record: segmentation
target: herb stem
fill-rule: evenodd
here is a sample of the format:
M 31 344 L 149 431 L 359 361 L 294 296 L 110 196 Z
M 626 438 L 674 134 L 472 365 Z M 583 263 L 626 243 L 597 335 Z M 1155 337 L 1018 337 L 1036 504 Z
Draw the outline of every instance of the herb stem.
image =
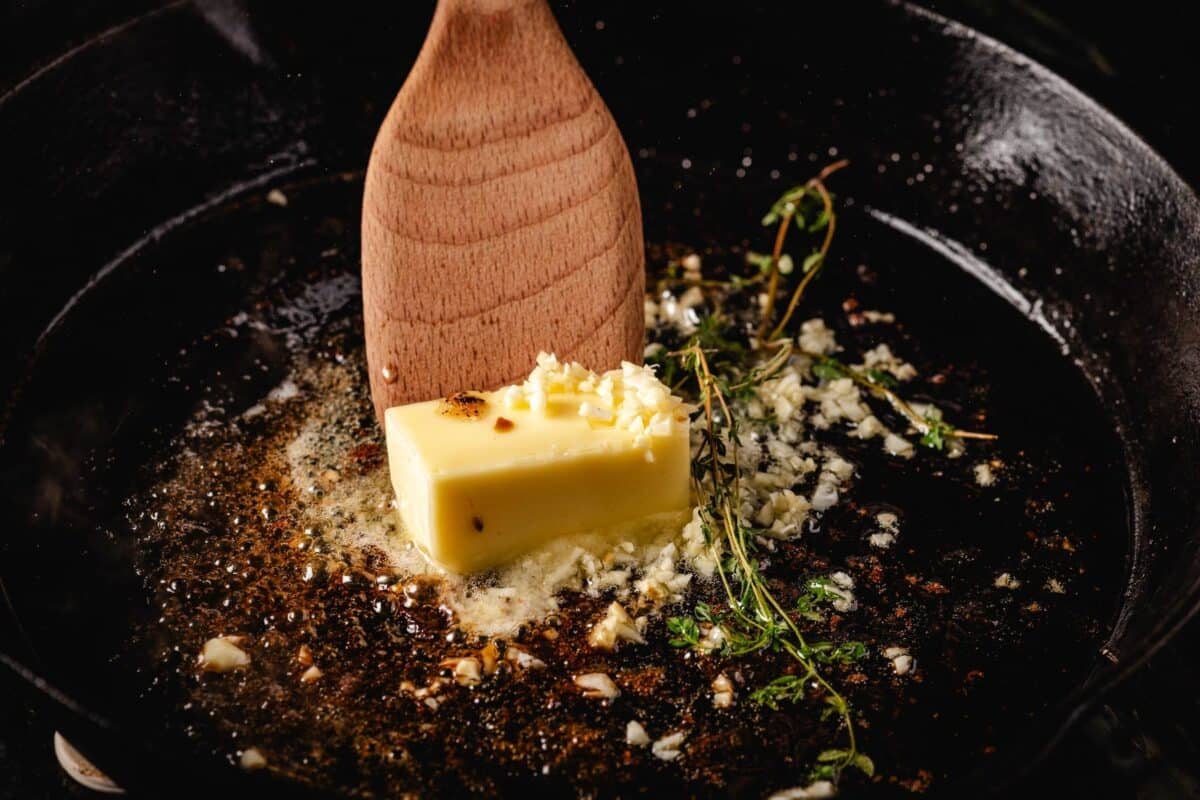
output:
M 886 386 L 874 380 L 867 373 L 836 361 L 822 354 L 808 351 L 801 352 L 818 363 L 836 363 L 837 369 L 856 384 L 866 389 L 874 396 L 887 401 L 892 408 L 903 417 L 923 436 L 929 435 L 934 428 L 929 419 L 921 415 L 907 402 L 894 391 Z M 998 435 L 989 433 L 969 431 L 947 426 L 946 433 L 956 438 L 989 441 L 998 440 Z
M 785 196 L 786 201 L 781 216 L 773 250 L 766 298 L 757 336 L 760 343 L 778 338 L 790 320 L 805 290 L 822 268 L 832 244 L 836 226 L 836 216 L 831 197 L 823 182 L 834 173 L 849 165 L 849 160 L 843 159 L 826 166 L 798 190 Z M 810 191 L 818 196 L 822 204 L 822 217 L 825 221 L 825 234 L 814 261 L 806 261 L 810 266 L 804 273 L 792 294 L 783 317 L 770 333 L 765 335 L 773 318 L 780 273 L 779 266 L 787 233 L 792 224 L 798 202 Z
M 794 211 L 789 210 L 784 213 L 779 225 L 775 240 L 772 256 L 771 266 L 764 308 L 757 333 L 758 342 L 764 341 L 766 333 L 774 313 L 775 299 L 778 293 L 778 288 L 780 277 L 779 263 L 788 230 L 794 217 Z M 775 338 L 774 334 L 769 338 Z
M 720 526 L 723 541 L 736 564 L 736 575 L 730 575 L 711 536 L 709 546 L 733 619 L 719 624 L 728 630 L 731 623 L 751 632 L 750 638 L 726 636 L 727 642 L 740 641 L 728 651 L 736 656 L 777 645 L 794 658 L 803 671 L 801 690 L 810 679 L 825 693 L 825 703 L 840 716 L 840 726 L 845 728 L 847 746 L 828 764 L 837 776 L 849 766 L 859 764 L 866 757 L 858 752 L 856 732 L 849 704 L 817 668 L 807 643 L 795 620 L 770 590 L 747 548 L 746 531 L 739 518 L 738 438 L 735 420 L 719 383 L 711 371 L 704 348 L 695 342 L 676 354 L 696 375 L 705 415 L 705 435 L 697 459 L 701 463 L 707 454 L 707 476 L 693 477 L 699 497 L 706 498 L 702 506 L 710 522 Z M 786 364 L 792 350 L 790 343 L 780 343 L 776 354 L 759 367 L 759 380 L 764 380 Z M 722 462 L 714 413 L 719 410 L 724 420 L 733 467 L 732 476 Z M 741 583 L 741 592 L 735 589 L 734 582 Z

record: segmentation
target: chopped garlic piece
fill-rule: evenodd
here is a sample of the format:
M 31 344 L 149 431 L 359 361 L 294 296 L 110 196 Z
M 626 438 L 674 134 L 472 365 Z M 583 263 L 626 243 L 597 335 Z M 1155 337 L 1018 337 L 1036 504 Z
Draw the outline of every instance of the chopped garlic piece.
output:
M 893 512 L 881 512 L 876 515 L 875 520 L 881 530 L 870 534 L 869 541 L 871 546 L 882 549 L 888 549 L 896 540 L 896 536 L 899 532 L 899 517 Z
M 642 724 L 635 720 L 628 721 L 626 729 L 626 743 L 632 746 L 641 747 L 649 746 L 651 740 Z
M 574 679 L 574 683 L 582 690 L 584 696 L 590 698 L 612 700 L 620 695 L 620 690 L 608 675 L 604 673 L 586 673 L 578 676 Z
M 588 637 L 588 644 L 595 649 L 609 651 L 614 650 L 621 641 L 631 642 L 637 644 L 644 644 L 645 640 L 637 628 L 634 621 L 619 602 L 614 601 L 609 606 L 603 619 L 594 625 Z
M 482 683 L 482 670 L 480 661 L 474 657 L 462 657 L 442 660 L 441 666 L 452 668 L 453 679 L 463 686 L 474 686 Z
M 1007 572 L 1003 572 L 994 581 L 994 587 L 1014 590 L 1020 587 L 1021 581 L 1014 576 Z
M 306 644 L 301 644 L 298 649 L 296 658 L 298 663 L 302 666 L 308 667 L 313 665 L 314 661 L 314 658 L 310 648 Z
M 838 597 L 831 602 L 834 609 L 840 612 L 845 613 L 856 610 L 858 606 L 853 590 L 855 584 L 852 578 L 842 570 L 829 575 L 834 587 L 826 587 L 828 592 Z
M 900 675 L 904 675 L 910 672 L 914 666 L 915 662 L 908 649 L 900 646 L 891 646 L 883 650 L 883 656 L 891 661 L 895 674 Z
M 323 672 L 316 665 L 308 667 L 301 675 L 300 678 L 301 683 L 306 684 L 312 683 L 318 680 L 323 676 Z
M 697 646 L 700 650 L 711 653 L 720 649 L 724 646 L 726 638 L 723 628 L 719 625 L 710 625 L 703 633 Z
M 839 350 L 833 331 L 826 327 L 824 320 L 819 318 L 803 321 L 798 341 L 801 349 L 808 352 L 827 355 Z
M 239 761 L 241 768 L 247 771 L 254 771 L 262 769 L 267 766 L 267 759 L 257 747 L 252 747 L 245 750 L 241 755 Z
M 794 493 L 790 488 L 771 492 L 755 517 L 755 521 L 766 529 L 768 535 L 783 539 L 795 537 L 801 532 L 801 527 L 807 518 L 811 505 L 807 499 Z
M 854 365 L 856 369 L 865 371 L 874 369 L 889 373 L 900 381 L 909 381 L 917 375 L 916 369 L 910 364 L 903 361 L 893 354 L 886 343 L 881 343 L 877 347 L 863 353 L 863 363 Z
M 767 800 L 810 800 L 831 798 L 835 796 L 836 792 L 834 785 L 828 780 L 818 780 L 805 787 L 795 787 L 777 792 L 771 795 Z
M 911 458 L 915 452 L 912 443 L 900 436 L 894 433 L 888 433 L 884 440 L 884 449 L 888 454 L 905 458 Z
M 205 642 L 200 655 L 199 662 L 202 669 L 211 672 L 222 673 L 244 668 L 251 663 L 251 656 L 237 646 L 243 641 L 243 637 L 237 636 L 219 636 Z
M 652 747 L 652 752 L 654 756 L 664 761 L 673 761 L 681 755 L 682 751 L 682 746 L 687 736 L 686 731 L 679 731 L 663 737 L 653 742 Z
M 854 470 L 854 465 L 838 456 L 833 454 L 825 463 L 822 468 L 835 476 L 838 480 L 843 482 L 848 480 L 853 476 Z
M 895 541 L 895 535 L 889 532 L 877 532 L 871 534 L 868 538 L 869 544 L 873 547 L 880 549 L 888 549 Z
M 505 652 L 505 660 L 512 662 L 520 669 L 540 669 L 546 666 L 545 662 L 539 659 L 527 652 L 513 646 L 509 646 Z
M 1046 590 L 1054 594 L 1065 594 L 1066 590 L 1064 585 L 1059 579 L 1051 578 L 1046 581 L 1045 588 Z
M 578 415 L 594 422 L 603 423 L 611 422 L 614 418 L 613 410 L 604 406 L 591 403 L 587 401 L 584 401 L 579 404 Z
M 482 681 L 481 672 L 481 664 L 476 658 L 462 658 L 458 662 L 454 669 L 453 673 L 456 680 L 460 685 L 469 686 L 477 685 Z
M 813 509 L 819 512 L 823 512 L 837 504 L 839 496 L 836 484 L 822 480 L 818 484 L 812 495 L 811 505 Z
M 860 421 L 857 425 L 852 435 L 862 439 L 869 439 L 884 434 L 887 430 L 875 415 L 869 415 Z
M 724 673 L 720 673 L 712 682 L 711 687 L 713 690 L 713 705 L 717 708 L 728 708 L 733 705 L 735 696 L 735 688 L 731 680 Z
M 985 487 L 989 487 L 995 484 L 996 480 L 996 476 L 991 467 L 987 462 L 982 462 L 977 464 L 973 468 L 975 482 L 979 485 Z

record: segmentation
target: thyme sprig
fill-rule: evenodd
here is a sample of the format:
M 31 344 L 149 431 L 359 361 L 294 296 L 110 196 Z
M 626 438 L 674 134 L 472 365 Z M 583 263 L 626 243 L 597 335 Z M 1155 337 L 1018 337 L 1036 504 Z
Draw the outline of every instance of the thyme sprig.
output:
M 828 165 L 806 183 L 788 190 L 774 203 L 762 221 L 764 226 L 778 224 L 773 251 L 769 263 L 758 262 L 767 269 L 768 283 L 765 303 L 757 332 L 759 343 L 777 339 L 785 329 L 809 284 L 817 277 L 826 261 L 836 229 L 836 215 L 831 194 L 825 186 L 825 180 L 832 174 L 849 165 L 849 161 L 844 159 Z M 824 235 L 818 248 L 805 257 L 801 266 L 802 276 L 794 288 L 782 318 L 771 328 L 781 275 L 791 272 L 792 259 L 783 252 L 788 232 L 793 225 L 813 233 L 824 231 Z
M 716 281 L 685 279 L 683 283 L 702 287 L 711 307 L 681 350 L 659 349 L 647 361 L 658 364 L 661 378 L 675 389 L 699 399 L 702 417 L 701 440 L 692 463 L 692 483 L 700 508 L 700 523 L 725 595 L 725 608 L 719 610 L 698 602 L 690 615 L 667 619 L 671 645 L 681 648 L 718 647 L 721 656 L 736 657 L 757 652 L 784 653 L 794 662 L 791 669 L 750 693 L 750 700 L 768 708 L 817 699 L 823 704 L 822 719 L 836 719 L 845 742 L 818 754 L 808 779 L 837 782 L 848 767 L 873 776 L 874 762 L 858 749 L 854 715 L 849 703 L 824 674 L 822 668 L 849 665 L 866 656 L 866 644 L 856 641 L 807 641 L 800 627 L 824 622 L 823 605 L 845 598 L 830 578 L 809 577 L 792 608 L 785 608 L 762 575 L 757 554 L 756 530 L 740 516 L 739 417 L 732 412 L 734 404 L 751 399 L 763 383 L 779 373 L 798 351 L 790 339 L 782 336 L 805 293 L 825 265 L 836 230 L 836 210 L 824 181 L 849 163 L 843 160 L 830 164 L 809 181 L 782 194 L 763 219 L 763 225 L 778 225 L 771 254 L 747 254 L 753 273 Z M 822 379 L 849 378 L 874 397 L 885 401 L 921 434 L 921 444 L 940 451 L 957 439 L 995 440 L 995 435 L 958 429 L 931 412 L 919 413 L 895 391 L 896 378 L 882 369 L 856 369 L 826 355 L 804 352 L 811 360 L 813 374 Z M 792 227 L 821 237 L 819 245 L 799 262 L 800 275 L 778 320 L 775 313 L 784 278 L 796 272 L 797 262 L 783 250 Z M 759 317 L 727 316 L 722 305 L 739 293 L 759 289 L 765 281 L 765 299 Z M 738 335 L 755 334 L 749 349 L 738 341 Z M 717 628 L 722 635 L 711 640 L 705 632 Z M 744 367 L 750 356 L 758 359 L 754 366 Z
M 738 419 L 732 412 L 725 392 L 731 381 L 713 374 L 705 349 L 695 342 L 676 354 L 697 382 L 703 415 L 702 441 L 693 464 L 693 485 L 701 506 L 701 522 L 708 542 L 716 554 L 716 543 L 728 555 L 717 559 L 716 569 L 726 597 L 729 612 L 717 618 L 706 605 L 696 612 L 721 627 L 725 641 L 723 655 L 735 657 L 765 650 L 785 652 L 793 658 L 798 671 L 781 676 L 752 693 L 751 699 L 774 710 L 783 702 L 797 702 L 818 694 L 826 706 L 822 718 L 836 716 L 845 733 L 846 747 L 836 750 L 838 758 L 818 759 L 813 775 L 834 780 L 849 766 L 873 775 L 873 762 L 858 750 L 854 721 L 849 704 L 817 667 L 823 664 L 846 663 L 861 657 L 867 652 L 860 642 L 808 644 L 795 618 L 770 590 L 753 555 L 753 531 L 740 519 L 740 484 L 738 473 Z M 674 618 L 667 623 L 676 646 L 696 645 L 700 640 L 699 626 L 693 618 Z M 814 603 L 833 597 L 829 583 L 813 581 L 794 615 L 815 614 Z M 755 376 L 770 375 L 769 360 Z M 742 382 L 751 381 L 749 373 Z
M 912 426 L 921 436 L 920 443 L 932 449 L 944 450 L 951 439 L 969 439 L 991 441 L 998 438 L 995 434 L 971 431 L 958 428 L 930 413 L 920 414 L 892 389 L 896 382 L 893 376 L 880 370 L 859 370 L 821 353 L 804 352 L 813 362 L 813 374 L 822 379 L 848 378 L 874 396 L 884 400 Z

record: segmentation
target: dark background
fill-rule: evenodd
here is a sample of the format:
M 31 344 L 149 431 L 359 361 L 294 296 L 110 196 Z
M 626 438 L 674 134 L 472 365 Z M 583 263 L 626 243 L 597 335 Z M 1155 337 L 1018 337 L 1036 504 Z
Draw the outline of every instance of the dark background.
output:
M 1055 70 L 1116 113 L 1158 150 L 1194 188 L 1200 185 L 1200 90 L 1200 29 L 1188 23 L 1188 4 L 1154 0 L 1125 3 L 1082 3 L 1059 0 L 942 0 L 924 4 L 1001 40 Z M 1029 783 L 1024 796 L 1177 798 L 1200 797 L 1200 689 L 1190 655 L 1200 651 L 1200 622 L 1196 621 L 1169 647 L 1157 654 L 1143 673 L 1113 693 L 1105 704 L 1081 722 L 1056 754 Z M 0 95 L 77 43 L 159 2 L 8 0 L 0 5 Z M 50 729 L 0 690 L 0 798 L 61 798 L 90 796 L 61 775 L 53 758 Z M 798 45 L 806 35 L 852 36 L 854 31 L 797 31 Z M 58 30 L 62 35 L 48 39 L 23 35 L 29 28 Z M 0 176 L 0 191 L 13 191 Z

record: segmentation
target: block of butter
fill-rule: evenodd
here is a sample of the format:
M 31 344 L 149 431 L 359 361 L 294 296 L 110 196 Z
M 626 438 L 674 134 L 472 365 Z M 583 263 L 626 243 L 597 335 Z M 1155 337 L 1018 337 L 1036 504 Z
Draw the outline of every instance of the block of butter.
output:
M 387 409 L 385 419 L 389 465 L 401 516 L 410 537 L 436 563 L 454 572 L 471 572 L 495 567 L 558 536 L 592 531 L 632 538 L 667 524 L 680 524 L 690 505 L 689 407 L 660 382 L 651 369 L 629 363 L 602 375 L 542 353 L 527 381 L 492 392 L 462 392 L 443 399 Z

